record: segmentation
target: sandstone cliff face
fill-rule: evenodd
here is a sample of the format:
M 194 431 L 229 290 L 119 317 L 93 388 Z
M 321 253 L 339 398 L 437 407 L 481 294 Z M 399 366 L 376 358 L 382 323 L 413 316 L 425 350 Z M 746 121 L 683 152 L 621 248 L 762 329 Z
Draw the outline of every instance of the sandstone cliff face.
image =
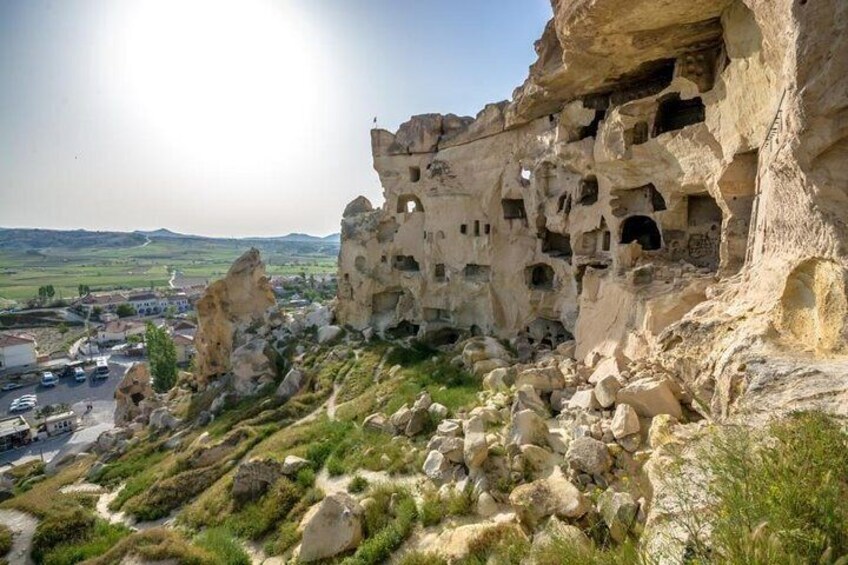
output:
M 775 409 L 820 402 L 821 386 L 834 398 L 848 398 L 844 364 L 846 297 L 846 205 L 848 89 L 846 85 L 848 5 L 837 1 L 741 0 L 656 1 L 581 0 L 553 2 L 554 16 L 537 45 L 539 59 L 511 102 L 488 105 L 475 119 L 436 115 L 415 116 L 395 133 L 372 130 L 374 164 L 385 190 L 385 204 L 376 210 L 361 197 L 346 209 L 342 223 L 338 318 L 356 328 L 381 330 L 402 324 L 423 334 L 449 325 L 545 346 L 576 338 L 576 358 L 590 366 L 603 356 L 628 361 L 653 356 L 697 399 L 701 410 L 719 418 L 743 412 L 752 398 Z M 808 380 L 803 384 L 791 377 L 802 365 Z
M 198 320 L 198 330 L 195 342 L 197 350 L 197 376 L 203 381 L 215 376 L 226 373 L 232 368 L 231 359 L 237 334 L 254 321 L 261 319 L 267 309 L 275 304 L 274 296 L 265 274 L 265 269 L 257 249 L 251 249 L 234 262 L 226 277 L 211 284 L 197 304 Z

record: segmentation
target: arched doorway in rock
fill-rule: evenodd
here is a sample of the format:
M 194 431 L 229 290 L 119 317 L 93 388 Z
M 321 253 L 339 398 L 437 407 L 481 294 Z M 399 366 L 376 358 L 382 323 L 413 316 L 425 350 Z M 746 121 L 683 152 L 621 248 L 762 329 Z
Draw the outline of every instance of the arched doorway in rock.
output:
M 641 246 L 643 250 L 656 250 L 661 248 L 662 244 L 662 240 L 660 232 L 655 221 L 649 217 L 640 215 L 627 217 L 622 225 L 620 243 L 627 244 L 635 241 Z

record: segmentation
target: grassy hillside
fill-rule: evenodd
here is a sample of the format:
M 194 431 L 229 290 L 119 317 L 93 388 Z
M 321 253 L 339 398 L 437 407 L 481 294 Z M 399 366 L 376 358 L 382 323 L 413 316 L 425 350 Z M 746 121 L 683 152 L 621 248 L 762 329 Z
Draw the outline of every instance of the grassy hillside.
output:
M 88 285 L 94 290 L 156 286 L 167 286 L 171 271 L 175 269 L 187 278 L 212 279 L 222 276 L 237 257 L 252 246 L 259 248 L 268 266 L 269 275 L 308 273 L 314 274 L 335 272 L 338 244 L 331 241 L 242 240 L 187 237 L 178 238 L 160 237 L 147 238 L 138 234 L 119 234 L 104 232 L 54 232 L 43 230 L 0 230 L 0 298 L 22 301 L 34 297 L 39 286 L 52 284 L 63 298 L 74 297 L 80 284 Z M 65 234 L 64 238 L 55 234 Z

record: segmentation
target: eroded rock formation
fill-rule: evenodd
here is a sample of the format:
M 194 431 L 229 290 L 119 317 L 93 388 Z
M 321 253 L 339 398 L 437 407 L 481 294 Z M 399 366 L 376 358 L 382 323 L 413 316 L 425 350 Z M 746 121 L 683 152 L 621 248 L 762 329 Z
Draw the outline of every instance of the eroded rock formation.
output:
M 151 378 L 148 367 L 146 363 L 135 363 L 127 371 L 115 391 L 116 407 L 114 417 L 116 426 L 125 426 L 140 418 L 146 421 L 156 406 L 156 394 L 152 387 Z
M 602 358 L 623 364 L 648 357 L 697 400 L 698 410 L 717 418 L 745 411 L 752 401 L 776 409 L 822 405 L 844 412 L 848 395 L 844 357 L 846 325 L 845 181 L 848 172 L 846 4 L 781 0 L 683 0 L 679 2 L 553 1 L 554 16 L 536 46 L 539 58 L 511 101 L 487 105 L 475 119 L 431 114 L 413 117 L 395 132 L 372 130 L 372 152 L 387 201 L 378 209 L 360 196 L 344 210 L 339 268 L 338 318 L 355 329 L 380 331 L 397 326 L 423 334 L 450 326 L 509 338 L 520 352 L 522 344 L 551 347 L 575 337 L 575 358 L 591 368 Z M 793 376 L 801 366 L 806 374 L 803 383 Z
M 265 269 L 257 249 L 251 249 L 233 263 L 225 278 L 211 284 L 197 304 L 198 320 L 198 332 L 195 340 L 197 352 L 197 376 L 203 381 L 231 370 L 232 366 L 231 360 L 237 335 L 253 322 L 260 320 L 268 308 L 275 304 L 274 296 L 265 274 Z M 262 359 L 256 360 L 256 351 L 262 352 L 264 344 L 255 343 L 250 345 L 243 344 L 246 348 L 239 353 L 239 357 L 249 358 L 251 366 L 238 369 L 243 373 L 255 370 L 261 372 L 259 380 L 268 381 L 273 379 L 273 372 Z M 253 377 L 252 373 L 243 377 L 249 380 Z

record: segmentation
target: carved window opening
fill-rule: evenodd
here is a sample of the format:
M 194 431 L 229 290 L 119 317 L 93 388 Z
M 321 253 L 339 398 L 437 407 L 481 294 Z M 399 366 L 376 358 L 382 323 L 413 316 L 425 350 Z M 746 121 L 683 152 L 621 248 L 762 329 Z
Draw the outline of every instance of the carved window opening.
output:
M 542 252 L 557 258 L 570 258 L 573 253 L 571 245 L 570 234 L 563 234 L 546 230 L 542 244 Z
M 554 286 L 555 274 L 553 269 L 550 265 L 544 264 L 536 264 L 526 268 L 526 277 L 528 287 L 534 290 L 552 290 Z
M 660 232 L 655 221 L 647 216 L 638 215 L 629 217 L 622 223 L 621 240 L 621 244 L 627 244 L 635 241 L 641 246 L 643 250 L 656 250 L 661 248 L 662 244 L 662 240 Z
M 434 270 L 434 277 L 435 281 L 440 282 L 444 282 L 446 279 L 446 270 L 444 264 L 436 264 Z
M 592 137 L 596 137 L 598 132 L 599 126 L 605 117 L 606 111 L 604 110 L 596 110 L 595 115 L 592 121 L 589 125 L 581 128 L 579 134 L 579 138 L 580 140 Z
M 687 196 L 687 222 L 690 227 L 708 225 L 715 225 L 720 228 L 723 216 L 721 209 L 713 198 L 707 194 Z
M 415 183 L 419 182 L 421 177 L 421 171 L 420 167 L 414 166 L 409 166 L 409 178 L 410 182 Z
M 467 225 L 465 224 L 461 224 L 460 229 L 460 233 L 464 235 L 467 234 Z
M 397 213 L 409 213 L 424 212 L 424 208 L 420 200 L 417 196 L 408 194 L 399 196 L 397 206 Z
M 602 241 L 602 251 L 609 251 L 611 246 L 611 232 L 607 230 L 603 232 Z
M 489 235 L 491 231 L 491 227 L 490 224 L 486 223 L 484 227 L 484 234 Z
M 405 255 L 397 255 L 393 257 L 393 267 L 397 270 L 407 272 L 419 272 L 420 268 L 419 264 L 413 256 Z
M 593 176 L 590 176 L 580 181 L 578 203 L 582 206 L 586 206 L 594 204 L 598 201 L 598 196 L 599 188 L 597 178 Z
M 479 282 L 488 282 L 490 278 L 490 267 L 486 265 L 472 264 L 467 264 L 464 269 L 464 277 L 468 280 Z
M 653 184 L 648 184 L 649 189 L 652 208 L 655 211 L 663 211 L 667 209 L 667 206 L 663 196 L 656 188 Z
M 654 136 L 658 136 L 664 133 L 681 129 L 687 126 L 705 121 L 705 107 L 700 97 L 687 100 L 681 100 L 679 94 L 674 94 L 667 97 L 660 102 L 656 115 L 654 130 Z
M 474 225 L 474 236 L 480 236 L 480 224 L 479 220 L 475 220 Z
M 510 220 L 515 219 L 526 219 L 527 215 L 523 199 L 501 199 L 504 219 Z

